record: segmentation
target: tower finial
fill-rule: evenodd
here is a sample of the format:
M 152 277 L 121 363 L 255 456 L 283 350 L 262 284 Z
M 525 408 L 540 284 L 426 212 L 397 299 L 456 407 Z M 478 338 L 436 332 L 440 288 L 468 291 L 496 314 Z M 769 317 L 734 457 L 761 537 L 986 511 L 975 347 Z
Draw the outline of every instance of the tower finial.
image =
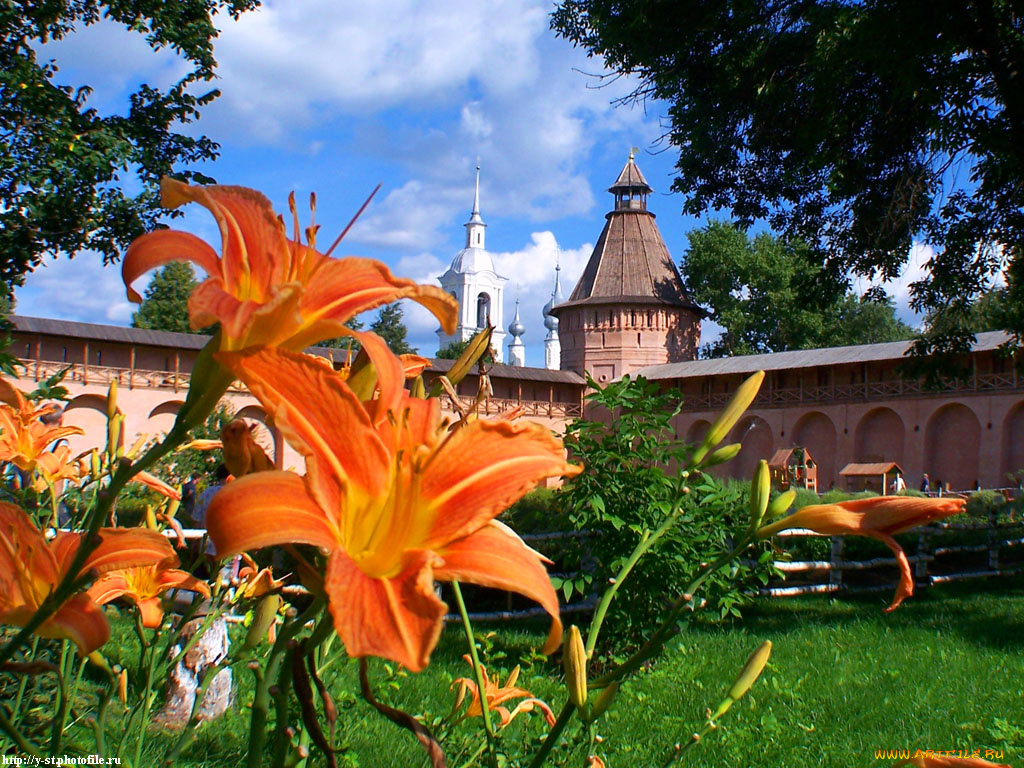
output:
M 472 215 L 479 216 L 479 189 L 480 167 L 481 169 L 479 158 L 477 158 L 476 169 L 476 175 L 474 201 Z

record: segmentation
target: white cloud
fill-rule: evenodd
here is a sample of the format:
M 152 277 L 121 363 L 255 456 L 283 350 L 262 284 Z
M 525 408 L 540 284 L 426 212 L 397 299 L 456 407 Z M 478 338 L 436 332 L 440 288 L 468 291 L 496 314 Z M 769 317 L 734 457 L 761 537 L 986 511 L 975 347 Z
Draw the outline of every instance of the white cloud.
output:
M 71 259 L 64 258 L 47 260 L 27 277 L 25 285 L 16 289 L 17 313 L 23 315 L 105 324 L 128 325 L 135 307 L 126 300 L 119 268 L 115 265 L 103 266 L 101 255 L 86 251 Z

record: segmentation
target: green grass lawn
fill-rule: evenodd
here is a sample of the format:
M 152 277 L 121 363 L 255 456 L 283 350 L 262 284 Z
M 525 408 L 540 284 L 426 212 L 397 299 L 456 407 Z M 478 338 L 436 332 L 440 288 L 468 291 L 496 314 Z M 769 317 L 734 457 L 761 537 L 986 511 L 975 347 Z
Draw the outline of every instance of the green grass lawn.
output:
M 1003 749 L 1002 762 L 1024 767 L 1024 578 L 987 585 L 971 583 L 922 591 L 893 614 L 883 614 L 889 594 L 855 599 L 803 598 L 757 602 L 740 620 L 724 625 L 695 623 L 685 632 L 660 662 L 622 687 L 617 705 L 599 725 L 600 753 L 610 768 L 658 765 L 672 744 L 685 739 L 701 722 L 706 707 L 714 707 L 751 650 L 767 638 L 775 644 L 770 666 L 749 694 L 723 719 L 721 727 L 689 754 L 688 764 L 725 767 L 888 766 L 894 761 L 875 758 L 875 749 Z M 414 738 L 374 713 L 356 694 L 355 666 L 344 662 L 328 678 L 341 710 L 338 735 L 361 767 L 426 765 Z M 380 660 L 370 666 L 380 698 L 411 712 L 432 717 L 447 714 L 452 702 L 451 680 L 468 674 L 460 626 L 447 627 L 429 670 L 419 675 L 390 674 Z M 559 709 L 563 696 L 557 664 L 531 657 L 530 646 L 542 642 L 545 627 L 476 627 L 480 632 L 497 631 L 489 666 L 507 670 L 522 660 L 527 663 L 519 683 Z M 241 669 L 237 706 L 222 720 L 202 728 L 183 765 L 237 766 L 248 722 L 249 672 Z M 541 718 L 536 713 L 513 723 L 506 733 L 507 740 L 533 741 L 543 733 Z M 156 735 L 143 765 L 157 764 L 168 741 Z M 558 763 L 570 757 L 564 749 L 555 752 Z M 476 723 L 465 723 L 462 732 L 469 732 Z M 582 765 L 582 757 L 574 757 L 570 765 Z

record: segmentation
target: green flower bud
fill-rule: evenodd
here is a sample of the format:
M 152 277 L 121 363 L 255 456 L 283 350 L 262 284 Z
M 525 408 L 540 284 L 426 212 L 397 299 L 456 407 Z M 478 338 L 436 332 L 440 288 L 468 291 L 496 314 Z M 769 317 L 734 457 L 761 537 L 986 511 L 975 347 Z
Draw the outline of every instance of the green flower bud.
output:
M 254 611 L 253 618 L 244 642 L 244 648 L 253 649 L 260 645 L 266 638 L 269 629 L 276 617 L 282 601 L 280 596 L 276 594 L 266 594 L 257 604 Z
M 785 513 L 792 505 L 796 497 L 796 492 L 793 488 L 778 496 L 769 503 L 765 517 L 765 520 L 771 520 Z
M 715 450 L 700 463 L 700 467 L 709 468 L 730 461 L 740 452 L 743 444 L 737 443 L 729 444 Z
M 575 706 L 583 709 L 587 700 L 587 675 L 586 671 L 587 661 L 586 652 L 579 628 L 575 625 L 571 625 L 563 647 L 563 662 L 570 699 Z
M 697 464 L 724 439 L 753 401 L 764 379 L 764 371 L 758 371 L 743 382 L 737 390 L 729 403 L 709 429 L 708 433 L 694 455 L 692 461 Z
M 770 472 L 766 460 L 761 459 L 755 469 L 751 485 L 749 505 L 751 532 L 759 526 L 765 515 L 770 499 L 771 485 Z

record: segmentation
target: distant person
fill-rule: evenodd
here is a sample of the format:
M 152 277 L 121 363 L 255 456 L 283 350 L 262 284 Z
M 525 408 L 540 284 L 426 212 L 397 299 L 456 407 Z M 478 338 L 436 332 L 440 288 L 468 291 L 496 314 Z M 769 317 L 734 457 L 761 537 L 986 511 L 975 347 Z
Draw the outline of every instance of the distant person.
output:
M 194 514 L 195 510 L 197 493 L 197 485 L 200 477 L 198 472 L 193 472 L 187 481 L 183 484 L 181 494 L 181 500 L 182 508 L 185 514 L 191 520 L 195 520 Z
M 930 479 L 928 473 L 923 473 L 920 487 L 920 491 L 926 494 L 930 492 Z
M 217 466 L 214 473 L 214 481 L 198 495 L 195 505 L 193 517 L 197 526 L 205 529 L 207 525 L 207 514 L 209 506 L 215 496 L 223 487 L 230 473 L 227 467 L 222 463 Z M 215 574 L 216 548 L 211 539 L 207 536 L 204 550 L 210 575 Z
M 897 474 L 895 478 L 894 485 L 894 491 L 897 495 L 901 492 L 906 490 L 906 484 L 904 478 L 902 474 Z
M 943 490 L 944 488 L 942 480 L 936 479 L 935 485 L 937 490 L 937 494 L 940 499 L 943 495 Z

